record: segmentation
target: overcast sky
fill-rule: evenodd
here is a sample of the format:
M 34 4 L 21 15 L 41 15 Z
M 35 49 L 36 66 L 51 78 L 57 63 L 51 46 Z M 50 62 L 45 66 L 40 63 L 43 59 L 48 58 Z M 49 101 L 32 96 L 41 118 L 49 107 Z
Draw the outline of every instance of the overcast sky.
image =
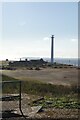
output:
M 72 58 L 76 58 L 78 54 L 78 3 L 76 2 L 64 2 L 66 3 L 61 2 L 53 3 L 55 2 L 50 3 L 45 2 L 41 3 L 23 2 L 15 2 L 11 3 L 7 2 L 9 3 L 4 3 L 2 7 L 2 37 L 1 44 L 2 46 L 0 52 L 0 59 L 7 59 L 5 58 L 11 59 L 25 57 L 50 57 L 51 47 L 50 49 L 51 43 L 51 36 L 52 34 L 55 36 L 54 55 L 55 57 L 59 57 L 61 58 L 65 57 Z M 0 21 L 1 23 L 1 18 Z

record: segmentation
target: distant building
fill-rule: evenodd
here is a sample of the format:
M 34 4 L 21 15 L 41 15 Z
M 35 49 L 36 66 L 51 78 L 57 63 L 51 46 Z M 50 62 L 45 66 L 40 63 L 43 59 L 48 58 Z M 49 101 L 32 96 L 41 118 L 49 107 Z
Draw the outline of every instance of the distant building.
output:
M 9 65 L 13 67 L 29 67 L 36 66 L 40 66 L 44 64 L 47 64 L 47 62 L 45 62 L 42 58 L 38 60 L 32 60 L 28 61 L 26 58 L 25 61 L 20 60 L 22 61 L 19 61 L 9 62 Z

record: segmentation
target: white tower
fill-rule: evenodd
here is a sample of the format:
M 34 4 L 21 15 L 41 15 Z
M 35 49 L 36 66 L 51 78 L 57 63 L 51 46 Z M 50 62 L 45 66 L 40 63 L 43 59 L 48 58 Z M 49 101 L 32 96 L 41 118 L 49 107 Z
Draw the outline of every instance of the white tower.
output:
M 51 40 L 51 64 L 55 63 L 54 62 L 54 35 L 52 35 Z

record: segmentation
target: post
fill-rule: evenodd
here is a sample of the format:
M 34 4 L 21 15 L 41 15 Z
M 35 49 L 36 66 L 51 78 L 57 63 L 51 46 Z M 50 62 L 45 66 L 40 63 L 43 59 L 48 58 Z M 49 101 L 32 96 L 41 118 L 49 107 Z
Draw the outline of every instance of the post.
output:
M 53 59 L 54 54 L 53 47 L 54 47 L 53 43 L 54 45 L 54 35 L 52 35 L 51 40 L 51 64 L 55 63 L 54 62 L 54 57 Z
M 21 108 L 21 82 L 20 80 L 20 84 L 19 95 L 19 108 L 22 115 L 23 116 L 24 116 Z

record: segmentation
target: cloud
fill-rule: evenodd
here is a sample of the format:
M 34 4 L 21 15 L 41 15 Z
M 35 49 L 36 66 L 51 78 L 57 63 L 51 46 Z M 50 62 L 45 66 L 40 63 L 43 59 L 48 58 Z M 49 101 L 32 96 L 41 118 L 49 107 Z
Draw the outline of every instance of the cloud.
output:
M 43 40 L 46 41 L 50 39 L 49 37 L 44 37 Z
M 71 39 L 71 42 L 77 42 L 79 40 L 75 39 Z

